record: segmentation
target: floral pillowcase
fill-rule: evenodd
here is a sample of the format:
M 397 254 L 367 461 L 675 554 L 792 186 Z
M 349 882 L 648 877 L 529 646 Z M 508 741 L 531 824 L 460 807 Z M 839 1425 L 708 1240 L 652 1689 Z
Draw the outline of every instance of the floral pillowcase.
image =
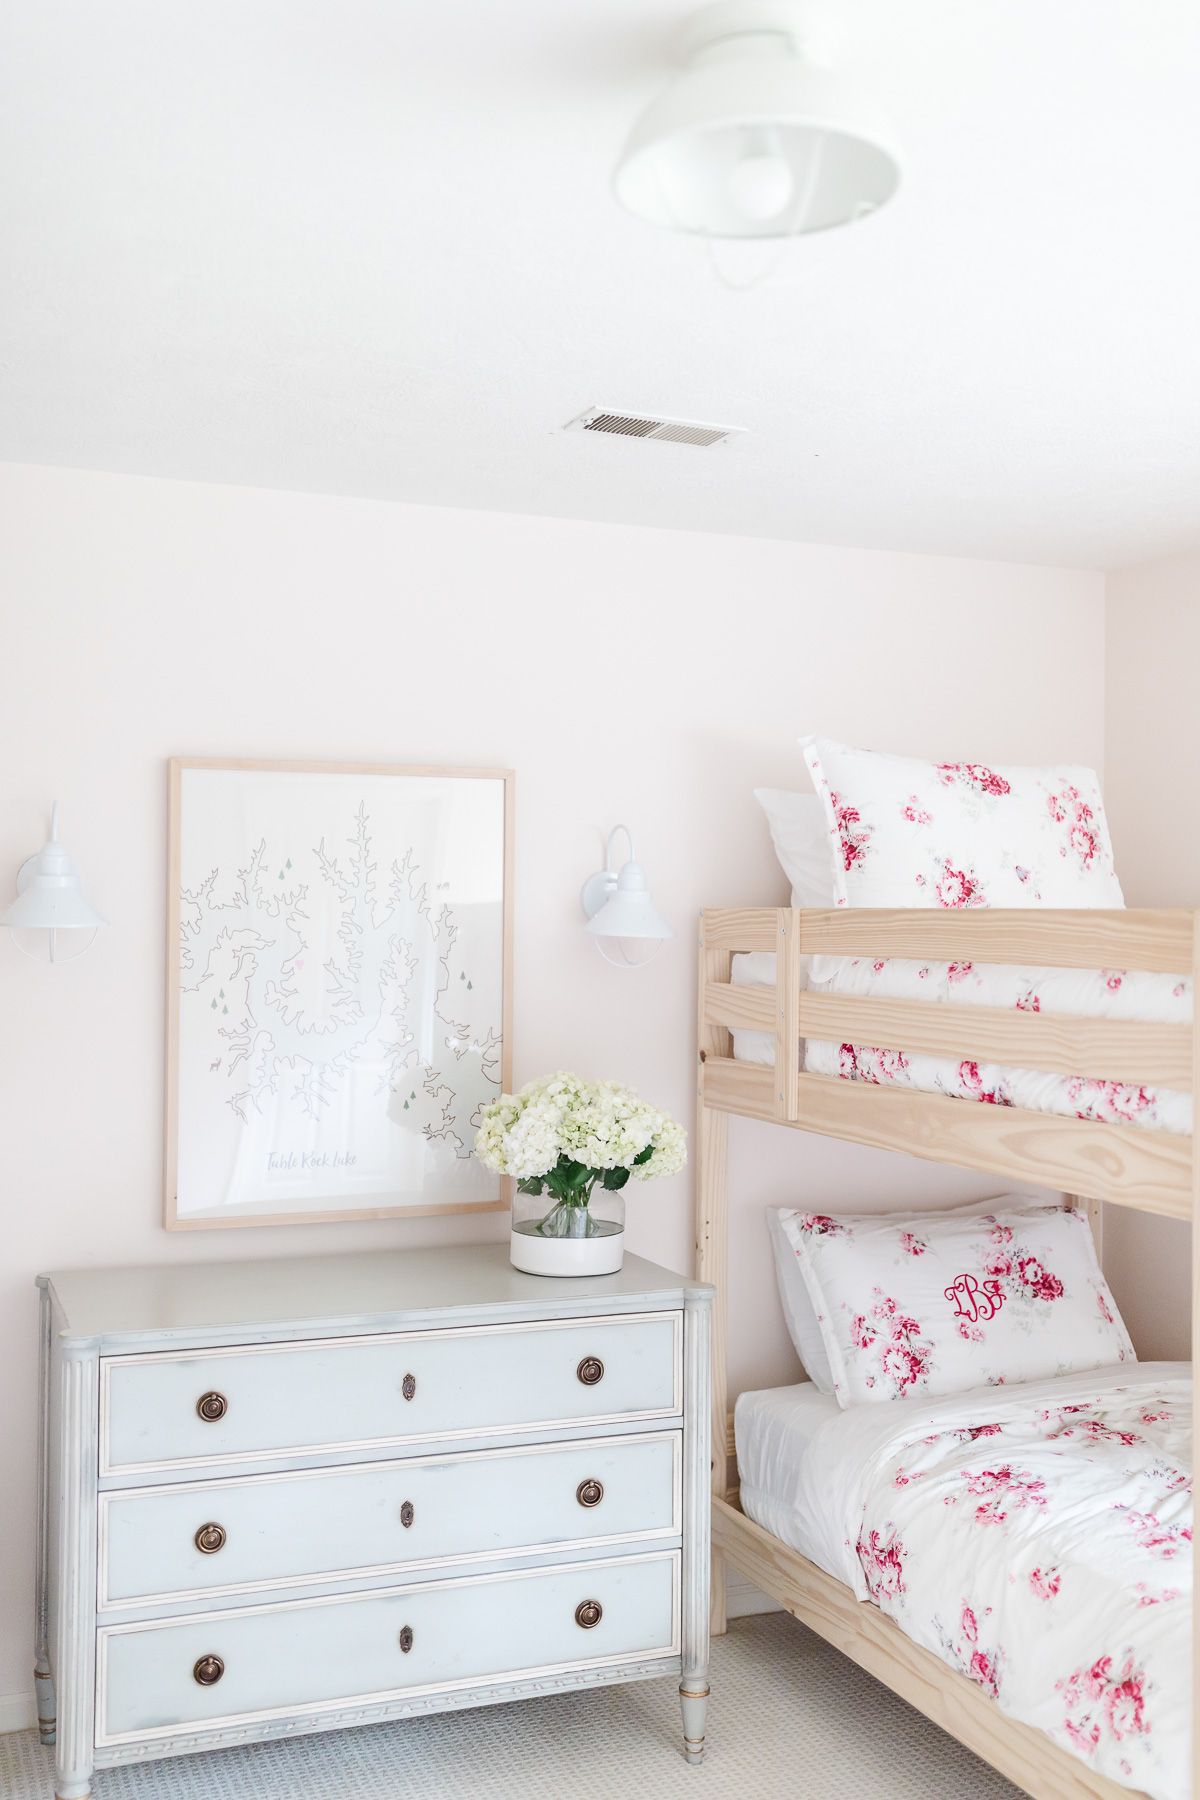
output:
M 810 736 L 800 741 L 832 837 L 836 905 L 866 907 L 1123 907 L 1097 775 L 1083 766 L 991 767 L 976 763 L 937 763 L 850 748 Z
M 981 1386 L 1027 1381 L 1136 1360 L 1133 1348 L 1097 1261 L 1091 1230 L 1083 1213 L 1058 1207 L 1025 1207 L 985 1214 L 931 1214 L 911 1218 L 787 1213 L 782 1220 L 817 1315 L 833 1377 L 833 1390 L 842 1407 L 920 1395 L 946 1395 Z

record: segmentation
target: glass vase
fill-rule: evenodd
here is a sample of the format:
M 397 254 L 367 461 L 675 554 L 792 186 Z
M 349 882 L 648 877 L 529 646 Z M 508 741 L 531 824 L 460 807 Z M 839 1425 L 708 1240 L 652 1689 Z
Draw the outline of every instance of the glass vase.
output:
M 510 1255 L 513 1267 L 531 1274 L 562 1277 L 600 1275 L 618 1272 L 623 1260 L 625 1208 L 623 1192 L 596 1187 L 585 1205 L 557 1202 L 551 1194 L 532 1195 L 516 1192 L 513 1201 Z

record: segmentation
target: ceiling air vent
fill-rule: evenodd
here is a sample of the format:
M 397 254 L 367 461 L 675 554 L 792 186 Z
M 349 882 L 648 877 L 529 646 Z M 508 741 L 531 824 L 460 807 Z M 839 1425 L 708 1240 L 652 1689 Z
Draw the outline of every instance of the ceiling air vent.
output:
M 743 428 L 722 426 L 695 421 L 666 419 L 659 417 L 593 407 L 568 423 L 564 430 L 583 431 L 685 444 L 707 448 L 726 442 L 741 434 Z

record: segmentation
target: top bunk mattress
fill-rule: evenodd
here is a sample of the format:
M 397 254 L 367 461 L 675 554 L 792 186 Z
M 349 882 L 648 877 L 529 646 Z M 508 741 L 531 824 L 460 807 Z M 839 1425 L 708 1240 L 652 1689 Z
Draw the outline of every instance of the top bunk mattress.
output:
M 849 958 L 835 961 L 821 958 L 821 978 L 805 982 L 814 992 L 1038 1012 L 1078 1017 L 1191 1025 L 1193 984 L 1186 977 L 1116 970 L 1026 969 L 1015 965 L 935 964 L 896 959 Z M 1192 1096 L 1180 1091 L 1084 1076 L 1071 1076 L 848 1043 L 807 1040 L 803 1064 L 809 1072 L 881 1086 L 903 1087 L 986 1103 L 1186 1135 L 1193 1129 Z M 730 978 L 734 985 L 774 985 L 776 957 L 768 952 L 734 955 Z M 762 1064 L 774 1062 L 774 1041 L 769 1033 L 735 1030 L 732 1034 L 734 1058 Z

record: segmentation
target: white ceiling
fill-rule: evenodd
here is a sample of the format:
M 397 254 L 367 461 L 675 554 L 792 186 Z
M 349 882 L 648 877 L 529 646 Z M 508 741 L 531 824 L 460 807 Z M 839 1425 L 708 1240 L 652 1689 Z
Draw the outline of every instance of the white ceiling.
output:
M 680 0 L 105 0 L 9 0 L 0 29 L 0 458 L 199 479 L 871 546 L 1110 566 L 1200 543 L 1200 9 L 1193 0 L 847 0 L 835 8 L 843 41 L 892 114 L 906 157 L 902 196 L 868 223 L 790 246 L 760 286 L 731 292 L 697 245 L 626 217 L 609 195 L 610 170 L 632 116 L 666 78 Z M 710 451 L 560 433 L 560 425 L 593 402 L 748 427 L 732 447 Z M 721 264 L 738 282 L 762 271 L 771 253 L 753 245 L 724 250 Z

